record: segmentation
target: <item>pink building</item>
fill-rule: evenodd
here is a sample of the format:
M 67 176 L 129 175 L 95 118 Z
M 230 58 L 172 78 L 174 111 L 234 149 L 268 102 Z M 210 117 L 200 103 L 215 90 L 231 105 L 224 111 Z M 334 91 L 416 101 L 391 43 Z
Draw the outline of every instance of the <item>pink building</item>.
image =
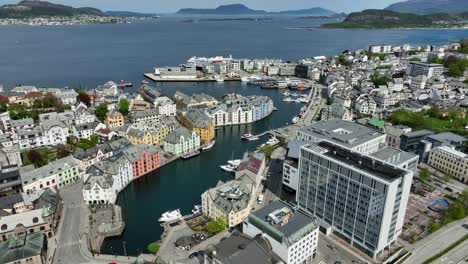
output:
M 133 177 L 137 178 L 150 172 L 160 167 L 160 155 L 161 149 L 158 147 L 152 146 L 145 144 L 139 144 L 131 147 L 123 151 L 123 155 L 132 163 L 132 167 Z

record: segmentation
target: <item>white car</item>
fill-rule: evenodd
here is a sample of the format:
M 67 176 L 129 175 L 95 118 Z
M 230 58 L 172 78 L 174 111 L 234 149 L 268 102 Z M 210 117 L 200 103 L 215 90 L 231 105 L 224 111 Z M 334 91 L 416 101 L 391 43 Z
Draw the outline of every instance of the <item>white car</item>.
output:
M 262 204 L 263 202 L 263 198 L 264 198 L 263 194 L 261 194 L 259 195 L 257 200 L 259 204 Z

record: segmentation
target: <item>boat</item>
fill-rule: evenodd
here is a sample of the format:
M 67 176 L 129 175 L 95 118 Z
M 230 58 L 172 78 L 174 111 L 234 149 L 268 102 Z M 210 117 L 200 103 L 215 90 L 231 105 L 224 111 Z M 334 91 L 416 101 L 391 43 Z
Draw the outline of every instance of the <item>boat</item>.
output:
M 221 77 L 223 76 L 216 76 L 213 78 L 217 81 L 215 82 L 224 82 L 224 78 Z
M 226 165 L 221 165 L 220 168 L 225 171 L 230 172 L 235 172 L 237 168 L 238 167 L 228 164 Z
M 229 162 L 227 163 L 233 166 L 237 166 L 236 167 L 240 165 L 241 161 L 240 159 L 235 159 L 237 160 L 230 160 L 226 161 Z
M 285 92 L 281 94 L 284 96 L 288 96 L 291 94 L 287 91 L 286 90 Z
M 286 81 L 277 81 L 276 83 L 276 87 L 280 89 L 284 89 L 288 87 L 288 82 Z
M 295 116 L 292 121 L 292 124 L 295 124 L 299 122 L 300 118 L 297 116 Z
M 277 111 L 279 109 L 275 107 L 272 108 L 273 111 Z
M 192 152 L 181 156 L 184 160 L 189 159 L 196 156 L 200 154 L 200 151 L 194 151 L 196 152 Z
M 202 206 L 200 205 L 196 205 L 195 205 L 193 210 L 192 208 L 192 213 L 195 215 L 201 214 L 202 210 Z
M 242 134 L 241 139 L 245 140 L 253 136 L 251 133 L 248 133 L 243 135 Z
M 202 150 L 208 150 L 212 148 L 215 144 L 215 140 L 214 140 L 207 145 L 203 147 L 202 146 Z
M 285 102 L 291 102 L 294 100 L 290 97 L 287 97 L 282 100 Z
M 123 80 L 121 80 L 119 84 L 120 87 L 129 87 L 133 86 L 133 83 L 128 83 Z
M 307 103 L 310 101 L 306 98 L 302 97 L 296 100 L 300 101 L 299 102 L 303 103 Z
M 144 84 L 148 84 L 150 83 L 146 80 L 142 80 L 141 83 Z
M 162 214 L 163 215 L 159 218 L 159 222 L 171 222 L 177 220 L 178 220 L 183 217 L 182 216 L 179 209 L 175 209 L 177 210 L 169 211 L 168 211 Z
M 265 83 L 260 85 L 260 88 L 265 89 L 274 89 L 278 88 L 277 84 L 273 82 L 267 82 Z
M 241 77 L 241 81 L 244 82 L 249 82 L 250 80 L 250 78 L 248 77 L 243 76 L 245 77 Z

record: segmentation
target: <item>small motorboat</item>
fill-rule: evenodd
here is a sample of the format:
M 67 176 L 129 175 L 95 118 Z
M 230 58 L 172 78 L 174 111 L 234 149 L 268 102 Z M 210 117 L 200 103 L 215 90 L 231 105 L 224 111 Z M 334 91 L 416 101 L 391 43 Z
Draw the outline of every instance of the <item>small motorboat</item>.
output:
M 181 156 L 182 158 L 182 159 L 186 160 L 196 156 L 200 154 L 200 151 L 194 151 L 196 152 L 189 153 Z
M 299 122 L 300 118 L 297 116 L 295 116 L 292 120 L 292 124 L 295 124 Z
M 255 141 L 259 139 L 259 137 L 257 136 L 253 136 L 246 139 L 249 141 Z
M 195 205 L 193 210 L 192 208 L 192 213 L 195 215 L 197 215 L 201 213 L 202 211 L 202 206 L 200 205 Z
M 142 80 L 141 83 L 144 84 L 148 84 L 150 83 L 146 80 Z
M 254 136 L 250 133 L 248 133 L 243 135 L 242 134 L 241 139 L 246 140 L 251 137 L 252 137 Z
M 228 160 L 227 163 L 233 166 L 237 166 L 236 167 L 240 165 L 241 161 L 240 159 L 235 159 L 237 160 Z
M 294 100 L 290 97 L 287 97 L 282 100 L 285 102 L 291 102 Z
M 226 165 L 221 165 L 220 168 L 225 171 L 230 172 L 235 172 L 237 168 L 238 167 L 228 164 Z
M 288 96 L 291 94 L 287 91 L 281 94 L 284 96 Z
M 215 144 L 215 140 L 214 140 L 207 145 L 203 147 L 202 146 L 202 150 L 208 150 L 212 148 Z
M 179 209 L 175 209 L 177 210 L 169 211 L 168 211 L 162 214 L 161 218 L 159 218 L 159 222 L 171 222 L 177 220 L 178 220 L 183 217 L 182 216 Z

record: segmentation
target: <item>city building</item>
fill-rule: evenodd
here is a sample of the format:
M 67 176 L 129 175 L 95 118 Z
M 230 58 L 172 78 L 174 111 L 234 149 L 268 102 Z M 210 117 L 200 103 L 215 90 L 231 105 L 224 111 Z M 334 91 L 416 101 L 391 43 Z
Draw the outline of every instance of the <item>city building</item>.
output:
M 308 144 L 308 142 L 302 141 L 293 140 L 289 140 L 287 147 L 287 153 L 284 160 L 283 165 L 283 172 L 282 183 L 284 187 L 288 190 L 293 191 L 297 191 L 298 187 L 299 178 L 298 169 L 299 158 L 300 152 L 300 148 L 304 145 Z
M 19 168 L 23 188 L 23 192 L 29 193 L 30 192 L 47 188 L 58 188 L 58 189 L 77 181 L 82 177 L 82 173 L 79 170 L 80 163 L 71 156 L 70 156 L 53 161 L 46 165 L 38 168 L 36 168 L 32 165 Z
M 401 137 L 403 134 L 411 132 L 412 129 L 410 127 L 402 126 L 394 126 L 386 124 L 384 128 L 384 130 L 387 136 L 387 142 L 386 142 L 388 146 L 399 149 L 401 144 Z
M 302 147 L 299 162 L 300 186 L 296 197 L 300 208 L 309 212 L 320 220 L 320 225 L 325 228 L 331 228 L 336 235 L 356 248 L 374 258 L 381 255 L 389 246 L 395 243 L 399 234 L 401 233 L 413 175 L 412 171 L 402 169 L 392 164 L 327 141 L 321 141 Z
M 195 68 L 186 66 L 183 66 L 179 67 L 158 67 L 154 68 L 154 75 L 162 79 L 178 79 L 185 80 L 196 79 L 197 77 L 197 72 Z
M 123 115 L 119 112 L 114 110 L 115 111 L 111 111 L 106 115 L 105 124 L 113 128 L 114 128 L 125 125 L 124 124 L 124 119 Z
M 184 127 L 179 127 L 173 132 L 168 135 L 163 141 L 163 149 L 167 152 L 173 155 L 183 155 L 191 153 L 197 151 L 200 147 L 200 136 L 196 133 Z
M 157 89 L 146 84 L 141 86 L 139 91 L 140 93 L 140 94 L 145 101 L 153 105 L 154 105 L 157 98 L 161 96 L 161 92 Z
M 316 254 L 319 236 L 319 226 L 317 220 L 308 213 L 293 207 L 280 200 L 277 200 L 262 208 L 250 214 L 243 224 L 242 232 L 252 237 L 260 236 L 267 239 L 271 246 L 273 251 L 286 263 L 291 264 L 302 264 L 311 263 Z
M 446 146 L 441 146 L 433 148 L 429 153 L 428 165 L 444 173 L 448 174 L 452 176 L 459 181 L 464 183 L 468 183 L 468 155 L 462 152 L 455 150 L 454 147 Z
M 156 109 L 148 109 L 150 110 L 137 111 L 130 114 L 131 127 L 137 129 L 139 129 L 145 131 L 151 128 L 153 128 L 161 124 L 160 116 L 161 116 L 158 110 Z
M 23 263 L 34 264 L 47 264 L 47 240 L 43 232 L 31 233 L 24 232 L 26 233 L 14 235 L 10 235 L 6 241 L 0 243 L 0 263 L 9 264 L 19 264 Z
M 392 53 L 392 46 L 390 45 L 371 45 L 369 48 L 369 52 L 372 53 L 378 54 L 385 53 Z
M 234 230 L 229 237 L 222 239 L 216 245 L 211 245 L 204 250 L 203 263 L 210 264 L 261 264 L 278 264 L 283 263 L 280 257 L 274 253 L 272 247 L 266 238 L 259 236 L 253 238 L 239 232 L 240 231 Z
M 187 128 L 193 131 L 199 135 L 201 140 L 201 144 L 207 144 L 214 140 L 215 136 L 215 124 L 214 119 L 206 114 L 200 109 L 195 109 L 190 109 L 185 112 L 180 112 L 179 119 L 182 125 Z
M 145 131 L 137 129 L 132 129 L 131 127 L 127 133 L 127 139 L 134 145 L 140 144 L 144 144 L 156 146 L 161 144 L 163 139 L 168 135 L 168 131 L 165 127 L 161 126 L 160 125 L 158 130 L 154 129 L 150 129 Z
M 375 152 L 384 146 L 386 142 L 386 135 L 368 127 L 357 123 L 334 119 L 336 120 L 331 120 L 318 122 L 306 127 L 300 128 L 297 132 L 296 139 L 301 141 L 312 142 L 323 140 L 328 140 L 354 151 L 364 154 L 369 154 Z
M 352 121 L 352 114 L 351 110 L 339 103 L 335 102 L 330 105 L 325 106 L 322 110 L 321 113 L 321 121 L 325 121 L 334 119 L 338 119 L 346 121 Z
M 9 165 L 11 166 L 1 166 L 0 169 L 0 197 L 10 196 L 11 195 L 16 193 L 20 193 L 22 189 L 22 184 L 19 172 L 18 167 L 14 165 Z
M 418 62 L 412 61 L 411 63 L 410 61 L 410 66 L 408 69 L 408 73 L 409 75 L 414 77 L 422 75 L 428 78 L 435 77 L 439 76 L 443 74 L 443 69 L 444 69 L 443 65 L 430 63 Z
M 161 152 L 160 148 L 149 145 L 143 144 L 139 144 L 123 151 L 123 155 L 129 160 L 132 165 L 132 173 L 134 178 L 137 178 L 146 174 L 160 167 L 160 152 Z
M 83 123 L 75 124 L 75 125 L 71 127 L 71 135 L 75 136 L 78 139 L 87 139 L 89 140 L 94 133 L 96 131 L 100 129 L 106 128 L 106 127 L 103 123 L 97 122 L 92 122 L 90 123 Z
M 249 215 L 255 202 L 256 183 L 252 178 L 247 175 L 244 175 L 240 177 L 225 183 L 220 181 L 217 186 L 206 191 L 202 195 L 202 211 L 204 214 L 212 219 L 216 219 L 223 218 L 229 227 L 235 227 L 242 223 Z
M 50 209 L 46 208 L 42 208 L 33 210 L 1 217 L 0 220 L 0 236 L 2 241 L 7 241 L 9 236 L 20 234 L 31 234 L 35 233 L 46 234 L 48 238 L 53 237 L 55 233 L 54 229 L 56 228 L 57 223 L 55 219 L 54 220 L 55 214 Z
M 114 204 L 117 198 L 118 193 L 133 179 L 133 172 L 132 165 L 128 160 L 128 159 L 121 154 L 110 158 L 92 165 L 86 172 L 86 177 L 83 188 L 83 197 L 85 204 Z
M 420 152 L 420 142 L 421 140 L 425 140 L 429 135 L 433 135 L 435 133 L 429 130 L 418 130 L 412 132 L 406 133 L 401 135 L 400 142 L 400 149 L 401 149 L 405 151 L 414 153 L 419 154 Z
M 89 167 L 98 162 L 112 156 L 112 151 L 108 145 L 106 144 L 101 144 L 103 145 L 98 145 L 93 147 L 89 149 L 84 149 L 79 147 L 74 151 L 73 156 L 75 159 L 79 161 L 79 167 L 81 171 L 86 171 Z
M 176 104 L 169 98 L 165 96 L 157 98 L 154 102 L 154 105 L 155 107 L 158 111 L 161 116 L 175 116 L 177 111 L 176 106 Z

